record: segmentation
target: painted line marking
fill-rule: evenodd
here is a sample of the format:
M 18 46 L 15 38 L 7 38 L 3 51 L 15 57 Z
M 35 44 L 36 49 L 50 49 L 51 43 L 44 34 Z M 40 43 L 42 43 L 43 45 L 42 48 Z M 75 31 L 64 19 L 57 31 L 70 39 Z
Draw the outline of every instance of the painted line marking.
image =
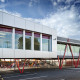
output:
M 18 77 L 22 76 L 33 75 L 38 74 L 36 73 L 32 74 L 30 74 L 22 75 L 12 76 L 8 77 L 4 77 L 2 78 L 7 78 Z
M 35 79 L 42 78 L 46 78 L 48 76 L 41 76 L 37 77 L 33 77 L 31 78 L 19 79 L 20 80 L 24 80 Z

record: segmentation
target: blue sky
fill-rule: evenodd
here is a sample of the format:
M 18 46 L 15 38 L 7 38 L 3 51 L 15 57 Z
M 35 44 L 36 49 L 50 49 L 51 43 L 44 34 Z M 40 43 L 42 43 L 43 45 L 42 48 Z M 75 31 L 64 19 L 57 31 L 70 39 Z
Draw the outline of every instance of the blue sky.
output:
M 5 12 L 19 16 L 25 18 L 29 20 L 34 21 L 43 25 L 45 25 L 49 27 L 57 29 L 57 35 L 59 36 L 71 38 L 76 39 L 80 39 L 80 0 L 0 0 L 0 10 L 4 11 Z

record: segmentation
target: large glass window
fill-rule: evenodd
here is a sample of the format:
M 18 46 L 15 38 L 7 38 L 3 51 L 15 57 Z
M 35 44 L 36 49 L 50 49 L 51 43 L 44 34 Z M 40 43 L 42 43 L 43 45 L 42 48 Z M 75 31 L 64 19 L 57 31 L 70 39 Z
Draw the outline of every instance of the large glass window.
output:
M 61 51 L 65 51 L 65 49 L 66 45 L 62 44 L 61 45 Z
M 40 50 L 40 33 L 34 33 L 34 50 Z
M 57 50 L 60 51 L 61 51 L 61 44 L 57 44 Z
M 15 48 L 18 49 L 23 49 L 23 30 L 17 29 L 15 29 Z
M 31 50 L 31 39 L 32 33 L 30 31 L 26 31 L 25 36 L 25 49 L 30 50 Z
M 6 27 L 0 27 L 0 48 L 12 48 L 12 28 Z
M 50 51 L 51 46 L 50 37 L 49 35 L 43 34 L 42 37 L 42 50 L 45 51 Z

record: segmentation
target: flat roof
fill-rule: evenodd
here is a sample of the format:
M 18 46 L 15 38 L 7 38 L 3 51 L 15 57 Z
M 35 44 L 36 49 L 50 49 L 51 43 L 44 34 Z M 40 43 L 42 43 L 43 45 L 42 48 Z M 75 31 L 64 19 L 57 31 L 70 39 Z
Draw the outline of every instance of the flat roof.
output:
M 80 46 L 80 40 L 71 39 L 67 38 L 57 36 L 57 43 L 60 44 L 70 44 L 74 46 Z M 69 39 L 70 42 L 67 42 L 68 39 Z

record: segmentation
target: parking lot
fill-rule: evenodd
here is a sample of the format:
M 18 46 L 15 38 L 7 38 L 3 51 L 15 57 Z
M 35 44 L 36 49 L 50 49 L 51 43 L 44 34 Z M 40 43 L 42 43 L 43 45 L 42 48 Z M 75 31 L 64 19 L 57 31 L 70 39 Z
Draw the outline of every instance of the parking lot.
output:
M 73 68 L 69 68 L 65 69 L 67 68 L 61 70 L 57 69 L 47 68 L 44 68 L 40 69 L 30 69 L 24 70 L 26 71 L 22 74 L 21 74 L 17 71 L 11 71 L 1 72 L 0 70 L 0 73 L 4 79 L 5 80 L 80 80 L 80 68 L 75 68 L 77 69 Z

